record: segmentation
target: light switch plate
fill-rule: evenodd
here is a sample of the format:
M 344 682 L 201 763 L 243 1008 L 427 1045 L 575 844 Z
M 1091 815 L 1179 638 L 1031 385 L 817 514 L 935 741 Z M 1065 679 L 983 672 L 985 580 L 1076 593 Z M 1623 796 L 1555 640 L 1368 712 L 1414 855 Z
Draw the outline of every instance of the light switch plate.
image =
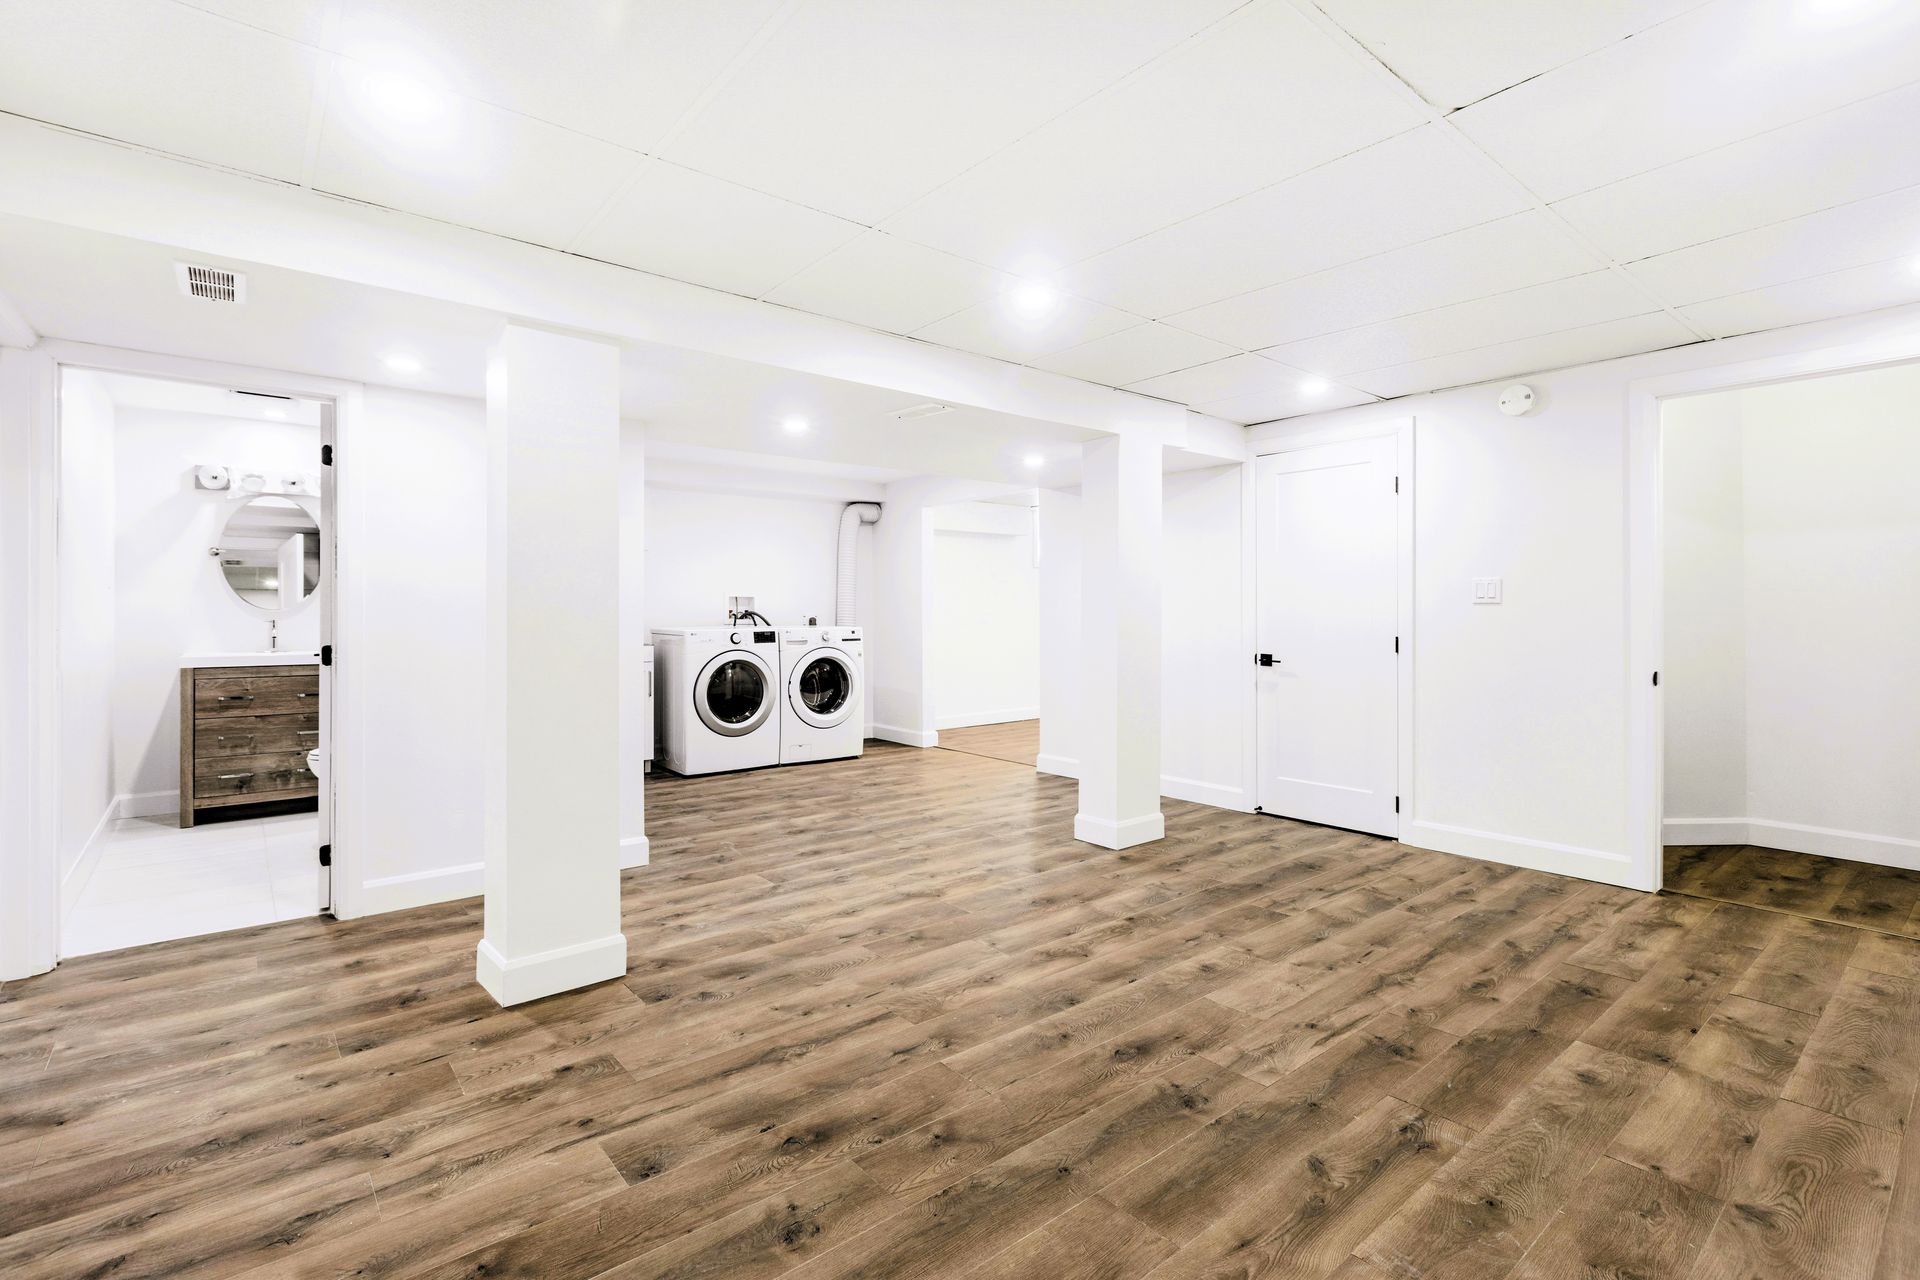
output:
M 1497 577 L 1482 577 L 1473 579 L 1473 603 L 1478 604 L 1500 604 L 1502 600 L 1502 579 Z

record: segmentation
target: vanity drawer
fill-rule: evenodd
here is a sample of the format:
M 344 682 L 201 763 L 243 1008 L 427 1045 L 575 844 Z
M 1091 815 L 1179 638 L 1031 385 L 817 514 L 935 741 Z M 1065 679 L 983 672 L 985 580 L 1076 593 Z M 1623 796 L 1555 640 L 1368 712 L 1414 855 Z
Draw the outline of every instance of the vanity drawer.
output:
M 196 719 L 273 716 L 301 713 L 317 715 L 319 706 L 318 678 L 316 674 L 199 678 L 193 682 L 193 707 Z
M 318 747 L 320 740 L 316 713 L 298 713 L 285 715 L 262 715 L 249 718 L 233 717 L 211 717 L 195 723 L 192 754 L 196 760 L 305 751 Z
M 304 752 L 287 752 L 195 761 L 193 788 L 196 800 L 264 793 L 311 791 L 317 787 L 317 777 L 306 768 Z

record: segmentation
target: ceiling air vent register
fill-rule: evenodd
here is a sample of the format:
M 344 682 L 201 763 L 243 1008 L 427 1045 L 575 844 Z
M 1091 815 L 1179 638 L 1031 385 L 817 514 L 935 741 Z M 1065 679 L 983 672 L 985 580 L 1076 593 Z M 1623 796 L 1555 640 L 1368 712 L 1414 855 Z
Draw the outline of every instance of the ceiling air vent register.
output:
M 219 268 L 197 264 L 175 263 L 176 276 L 181 292 L 187 296 L 204 300 L 229 303 L 243 303 L 246 299 L 246 277 L 242 274 Z

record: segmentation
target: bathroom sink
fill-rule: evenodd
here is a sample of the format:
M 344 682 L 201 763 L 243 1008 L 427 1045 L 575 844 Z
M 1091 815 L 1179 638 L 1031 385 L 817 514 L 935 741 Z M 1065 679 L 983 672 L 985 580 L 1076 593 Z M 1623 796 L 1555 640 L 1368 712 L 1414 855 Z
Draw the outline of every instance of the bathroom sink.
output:
M 181 665 L 187 667 L 313 665 L 319 662 L 319 653 L 314 651 L 279 650 L 271 651 L 197 653 L 184 656 Z

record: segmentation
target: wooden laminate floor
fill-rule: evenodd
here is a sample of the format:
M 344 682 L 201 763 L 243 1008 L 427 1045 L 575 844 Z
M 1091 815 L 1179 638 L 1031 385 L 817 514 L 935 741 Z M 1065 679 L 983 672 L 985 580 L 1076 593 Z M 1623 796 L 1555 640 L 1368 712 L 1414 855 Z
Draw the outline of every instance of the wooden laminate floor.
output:
M 1673 846 L 1666 849 L 1665 886 L 1670 891 L 1920 939 L 1920 872 L 1761 847 L 1759 846 Z
M 1682 896 L 1645 896 L 1330 830 L 1167 802 L 1167 840 L 1115 854 L 1070 839 L 1074 786 L 986 756 L 876 746 L 864 760 L 649 785 L 653 867 L 627 874 L 624 911 L 633 964 L 625 980 L 506 1011 L 473 983 L 477 900 L 342 924 L 298 922 L 79 960 L 0 990 L 0 1268 L 5 1276 L 984 1278 L 1150 1277 L 1908 1279 L 1920 1273 L 1920 1150 L 1909 1123 L 1920 1059 L 1920 944 L 1856 928 Z
M 1035 764 L 1039 748 L 1039 720 L 1026 720 L 938 731 L 940 748 L 1031 766 Z

